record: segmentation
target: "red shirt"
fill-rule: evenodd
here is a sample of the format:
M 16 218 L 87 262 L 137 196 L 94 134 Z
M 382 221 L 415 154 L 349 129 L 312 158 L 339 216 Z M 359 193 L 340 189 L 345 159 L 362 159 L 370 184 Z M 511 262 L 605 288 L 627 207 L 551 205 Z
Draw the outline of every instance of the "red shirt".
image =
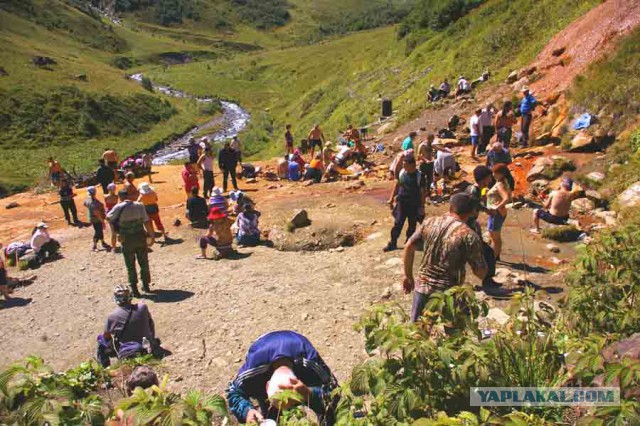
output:
M 185 191 L 190 192 L 193 187 L 199 188 L 198 175 L 192 170 L 184 168 L 182 172 L 182 178 L 184 183 Z

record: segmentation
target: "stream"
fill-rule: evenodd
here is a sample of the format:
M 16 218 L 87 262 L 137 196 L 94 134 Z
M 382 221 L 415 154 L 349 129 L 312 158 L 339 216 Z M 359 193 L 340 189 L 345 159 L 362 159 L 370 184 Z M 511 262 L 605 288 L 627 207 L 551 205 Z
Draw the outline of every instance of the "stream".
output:
M 162 165 L 174 160 L 178 160 L 188 158 L 188 153 L 187 149 L 189 141 L 195 134 L 204 130 L 216 127 L 218 128 L 210 134 L 204 135 L 210 140 L 217 142 L 221 142 L 235 136 L 246 127 L 250 119 L 250 115 L 242 107 L 235 103 L 225 101 L 221 101 L 224 114 L 200 126 L 195 127 L 177 139 L 171 142 L 159 150 L 154 155 L 153 165 Z M 155 90 L 168 96 L 183 98 L 194 99 L 198 102 L 213 102 L 214 98 L 199 98 L 169 87 L 152 84 Z M 143 75 L 139 73 L 130 76 L 131 79 L 141 83 Z

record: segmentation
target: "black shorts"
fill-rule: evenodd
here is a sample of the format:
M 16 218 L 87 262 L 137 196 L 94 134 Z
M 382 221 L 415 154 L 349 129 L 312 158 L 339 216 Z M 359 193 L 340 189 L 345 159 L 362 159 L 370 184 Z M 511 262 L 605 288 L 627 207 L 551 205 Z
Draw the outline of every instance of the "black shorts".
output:
M 543 220 L 548 223 L 558 225 L 563 225 L 567 223 L 569 217 L 562 217 L 556 216 L 552 214 L 546 210 L 540 209 L 536 211 L 536 217 Z
M 322 141 L 319 139 L 313 139 L 311 140 L 310 141 L 310 148 L 312 148 L 312 149 L 317 146 L 317 147 L 321 148 L 322 146 Z

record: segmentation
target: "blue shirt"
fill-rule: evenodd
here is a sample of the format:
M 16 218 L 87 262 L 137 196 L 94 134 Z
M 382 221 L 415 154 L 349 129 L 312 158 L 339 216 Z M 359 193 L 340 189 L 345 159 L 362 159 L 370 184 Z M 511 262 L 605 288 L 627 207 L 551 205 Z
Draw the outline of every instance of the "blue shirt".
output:
M 300 166 L 297 162 L 291 161 L 290 161 L 288 165 L 288 179 L 291 180 L 300 180 L 301 176 L 300 170 Z
M 412 140 L 411 137 L 406 137 L 402 144 L 402 150 L 405 151 L 409 150 L 410 149 L 414 149 L 414 145 Z
M 336 379 L 307 338 L 293 331 L 277 331 L 263 335 L 251 345 L 248 351 L 245 363 L 240 369 L 237 376 L 227 389 L 227 398 L 230 410 L 241 422 L 245 422 L 248 411 L 254 408 L 249 398 L 255 398 L 260 405 L 263 416 L 267 417 L 269 404 L 266 389 L 266 383 L 270 380 L 272 372 L 271 366 L 276 360 L 287 359 L 293 363 L 293 371 L 297 378 L 311 389 L 309 405 L 319 416 L 325 415 L 331 417 L 333 413 L 327 410 L 325 402 L 330 400 L 330 393 L 338 385 Z
M 535 107 L 537 103 L 536 99 L 530 94 L 527 94 L 523 99 L 520 105 L 520 110 L 521 114 L 528 114 L 532 112 Z

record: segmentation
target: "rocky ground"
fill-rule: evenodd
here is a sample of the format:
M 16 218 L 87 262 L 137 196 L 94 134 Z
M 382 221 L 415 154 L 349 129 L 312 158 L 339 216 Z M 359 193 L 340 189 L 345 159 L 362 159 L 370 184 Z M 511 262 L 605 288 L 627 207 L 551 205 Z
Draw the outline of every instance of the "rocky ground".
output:
M 308 336 L 342 380 L 355 364 L 366 358 L 362 337 L 352 328 L 367 307 L 383 299 L 395 299 L 409 309 L 410 298 L 400 292 L 401 268 L 400 252 L 382 254 L 392 222 L 389 210 L 385 203 L 391 183 L 371 178 L 361 186 L 348 182 L 305 186 L 301 184 L 261 182 L 241 185 L 256 201 L 263 214 L 261 228 L 281 230 L 296 209 L 306 208 L 313 223 L 310 227 L 296 231 L 300 240 L 309 243 L 322 239 L 322 235 L 354 234 L 359 242 L 354 246 L 314 252 L 282 251 L 267 247 L 241 249 L 237 259 L 217 261 L 196 259 L 198 232 L 184 226 L 172 227 L 173 220 L 183 216 L 183 196 L 178 187 L 179 167 L 164 165 L 154 177 L 155 186 L 161 197 L 162 216 L 174 241 L 170 244 L 156 244 L 150 257 L 154 292 L 146 297 L 164 345 L 172 353 L 161 366 L 180 387 L 194 387 L 221 391 L 237 370 L 250 343 L 264 332 L 280 329 L 295 329 Z M 4 202 L 17 201 L 21 206 L 0 213 L 3 223 L 3 242 L 22 225 L 22 233 L 36 220 L 45 220 L 51 224 L 53 236 L 63 243 L 63 258 L 38 268 L 35 284 L 15 290 L 17 300 L 0 308 L 0 320 L 5 326 L 0 337 L 0 351 L 5 364 L 30 354 L 38 354 L 58 368 L 69 367 L 93 355 L 96 336 L 113 306 L 111 294 L 114 285 L 127 282 L 122 256 L 112 253 L 90 251 L 91 229 L 66 228 L 59 205 L 44 204 L 54 196 L 21 194 Z M 539 288 L 542 300 L 552 300 L 563 293 L 562 277 L 550 258 L 556 255 L 558 264 L 574 256 L 571 245 L 560 245 L 560 253 L 551 255 L 544 241 L 527 233 L 531 211 L 524 209 L 512 212 L 506 226 L 504 263 L 500 276 L 507 287 L 522 288 L 522 281 L 527 280 Z M 428 214 L 438 214 L 444 210 L 440 207 L 429 207 Z M 492 301 L 493 306 L 505 306 L 509 301 Z M 26 275 L 10 267 L 11 276 Z M 79 190 L 79 201 L 84 197 L 83 190 Z

